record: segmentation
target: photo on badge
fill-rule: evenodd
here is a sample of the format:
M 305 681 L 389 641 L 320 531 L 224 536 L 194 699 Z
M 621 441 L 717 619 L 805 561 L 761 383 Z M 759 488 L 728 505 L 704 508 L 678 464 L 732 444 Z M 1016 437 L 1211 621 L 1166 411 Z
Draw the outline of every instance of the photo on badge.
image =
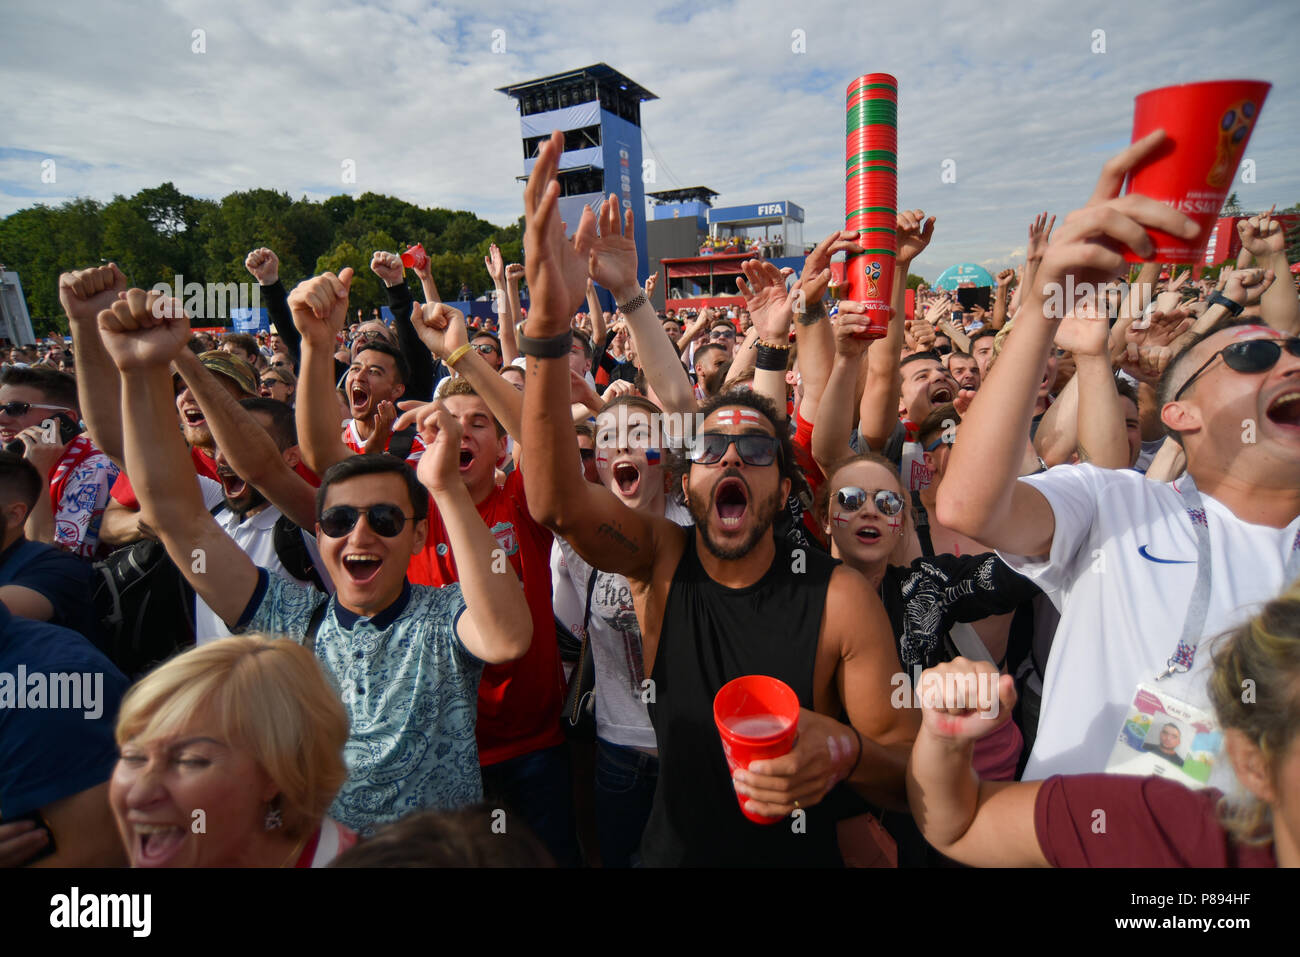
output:
M 1140 685 L 1128 710 L 1128 714 L 1106 767 L 1107 773 L 1171 777 L 1189 787 L 1202 788 L 1208 786 L 1222 747 L 1222 735 L 1209 712 L 1189 705 L 1148 685 Z

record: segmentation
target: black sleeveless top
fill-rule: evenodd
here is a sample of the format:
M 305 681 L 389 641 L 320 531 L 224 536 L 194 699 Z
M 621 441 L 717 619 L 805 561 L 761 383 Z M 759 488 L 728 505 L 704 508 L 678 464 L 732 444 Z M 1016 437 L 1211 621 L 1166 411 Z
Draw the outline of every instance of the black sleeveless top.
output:
M 703 571 L 696 550 L 696 530 L 692 527 L 667 599 L 653 673 L 655 701 L 648 706 L 659 746 L 660 768 L 652 812 L 643 836 L 640 859 L 647 866 L 739 866 L 744 867 L 841 866 L 834 811 L 826 801 L 807 809 L 801 822 L 792 817 L 770 825 L 755 824 L 742 815 L 713 717 L 713 699 L 724 684 L 742 675 L 759 674 L 780 678 L 795 691 L 803 708 L 812 709 L 815 659 L 828 585 L 836 560 L 816 549 L 799 549 L 777 538 L 775 561 L 761 580 L 744 589 L 730 589 L 716 583 Z

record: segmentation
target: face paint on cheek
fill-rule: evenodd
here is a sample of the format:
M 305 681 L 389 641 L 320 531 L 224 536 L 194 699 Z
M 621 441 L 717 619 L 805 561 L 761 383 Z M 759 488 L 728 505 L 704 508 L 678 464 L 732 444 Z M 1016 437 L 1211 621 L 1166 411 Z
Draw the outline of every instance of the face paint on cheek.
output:
M 903 523 L 901 515 L 889 517 L 888 525 L 895 534 L 901 534 Z
M 659 449 L 647 448 L 645 454 L 647 464 L 652 466 L 660 463 L 661 457 L 661 453 Z
M 833 523 L 837 526 L 848 526 L 850 523 L 850 517 L 846 516 L 842 513 L 836 512 L 833 516 Z

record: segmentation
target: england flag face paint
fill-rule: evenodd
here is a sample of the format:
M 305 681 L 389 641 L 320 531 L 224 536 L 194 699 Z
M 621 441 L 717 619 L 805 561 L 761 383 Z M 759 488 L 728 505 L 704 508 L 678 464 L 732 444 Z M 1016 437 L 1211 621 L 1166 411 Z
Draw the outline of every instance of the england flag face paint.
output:
M 738 408 L 725 408 L 717 413 L 717 423 L 721 426 L 733 427 L 752 426 L 760 426 L 765 418 L 757 411 L 752 409 L 740 407 Z

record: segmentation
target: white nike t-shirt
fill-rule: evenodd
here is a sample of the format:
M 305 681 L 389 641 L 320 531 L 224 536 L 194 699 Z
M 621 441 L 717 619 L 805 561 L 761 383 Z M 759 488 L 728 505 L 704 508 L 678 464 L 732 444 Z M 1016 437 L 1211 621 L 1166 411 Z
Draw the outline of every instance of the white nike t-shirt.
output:
M 1154 482 L 1131 470 L 1108 470 L 1085 464 L 1057 466 L 1042 474 L 1019 479 L 1043 493 L 1054 511 L 1055 529 L 1050 557 L 1029 557 L 998 553 L 1012 568 L 1038 583 L 1062 615 L 1047 664 L 1037 738 L 1023 778 L 1031 781 L 1055 775 L 1103 772 L 1137 686 L 1163 672 L 1182 632 L 1196 579 L 1197 539 L 1179 491 L 1173 484 Z M 1216 500 L 1202 493 L 1208 524 L 1212 564 L 1211 593 L 1200 644 L 1191 671 L 1161 680 L 1162 691 L 1212 712 L 1206 689 L 1213 648 L 1210 639 L 1244 622 L 1284 589 L 1284 567 L 1300 532 L 1300 517 L 1283 529 L 1245 523 Z

